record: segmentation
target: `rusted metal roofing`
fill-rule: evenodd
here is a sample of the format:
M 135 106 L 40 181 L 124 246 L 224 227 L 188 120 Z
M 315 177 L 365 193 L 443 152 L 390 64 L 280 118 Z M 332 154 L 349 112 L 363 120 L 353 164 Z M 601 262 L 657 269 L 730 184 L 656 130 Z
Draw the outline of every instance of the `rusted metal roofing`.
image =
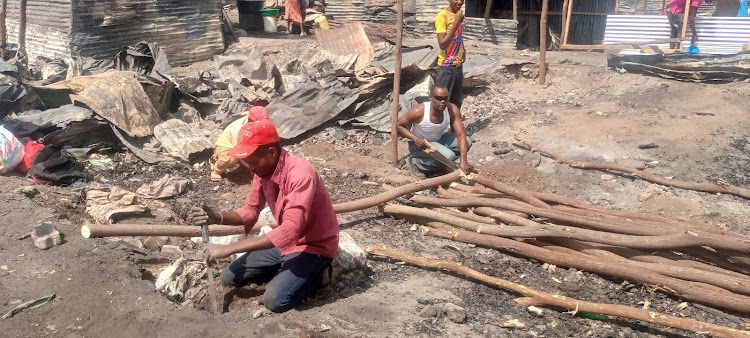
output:
M 730 54 L 742 51 L 743 45 L 748 43 L 750 36 L 750 18 L 724 17 L 697 17 L 695 22 L 699 38 L 697 45 L 702 53 Z M 670 31 L 667 16 L 644 16 L 622 15 L 609 15 L 607 21 L 604 44 L 613 44 L 627 42 L 644 42 L 670 38 Z M 691 34 L 688 28 L 687 38 L 684 43 L 689 44 Z M 669 44 L 659 44 L 659 48 L 669 48 Z
M 167 53 L 171 64 L 177 66 L 211 58 L 215 54 L 223 50 L 223 41 L 221 33 L 220 8 L 220 0 L 203 0 L 199 1 L 181 0 L 112 0 L 108 1 L 86 0 L 29 0 L 27 4 L 27 20 L 26 49 L 32 59 L 39 55 L 53 57 L 59 53 L 69 55 L 70 53 L 100 59 L 112 58 L 124 46 L 143 41 L 159 44 Z M 7 22 L 9 31 L 8 38 L 9 42 L 17 42 L 18 32 L 18 1 L 9 1 Z
M 49 0 L 45 1 L 31 0 L 27 2 L 26 14 L 27 18 L 26 39 L 26 49 L 31 61 L 38 56 L 54 57 L 58 54 L 70 56 L 69 35 L 71 24 L 71 0 Z M 7 1 L 7 14 L 8 42 L 18 43 L 19 1 Z

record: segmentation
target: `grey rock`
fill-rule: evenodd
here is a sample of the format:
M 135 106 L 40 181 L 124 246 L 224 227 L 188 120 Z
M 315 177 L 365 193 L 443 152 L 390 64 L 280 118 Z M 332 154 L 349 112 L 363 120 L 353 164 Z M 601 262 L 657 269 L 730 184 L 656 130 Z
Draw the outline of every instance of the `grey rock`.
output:
M 335 140 L 339 141 L 345 139 L 348 135 L 348 133 L 343 128 L 337 127 L 333 127 L 329 132 L 329 136 L 330 136 Z
M 493 154 L 498 155 L 503 155 L 511 152 L 513 149 L 509 143 L 507 142 L 493 142 L 492 147 L 493 145 L 494 151 L 493 149 Z
M 19 188 L 15 190 L 16 193 L 21 194 L 25 196 L 30 198 L 40 193 L 36 187 L 29 185 L 31 186 L 24 186 Z
M 179 246 L 171 245 L 163 245 L 161 248 L 160 252 L 163 256 L 174 259 L 179 258 L 183 256 L 183 252 L 180 248 Z
M 638 148 L 643 149 L 647 149 L 656 148 L 660 147 L 657 144 L 653 143 L 649 143 L 645 144 L 642 144 L 638 145 Z
M 572 283 L 577 283 L 582 280 L 583 277 L 576 269 L 572 268 L 568 270 L 567 274 L 564 278 L 565 281 Z
M 339 235 L 338 256 L 333 261 L 333 266 L 339 268 L 344 272 L 351 271 L 367 267 L 367 255 L 356 243 L 350 235 L 343 231 L 340 231 Z
M 255 311 L 252 316 L 253 319 L 256 319 L 264 315 L 264 310 L 262 309 Z
M 420 317 L 426 318 L 433 317 L 437 317 L 440 312 L 442 312 L 439 306 L 433 305 L 427 305 L 419 313 Z
M 526 154 L 524 157 L 529 166 L 535 167 L 538 167 L 541 163 L 541 154 L 534 152 L 535 153 Z
M 466 319 L 466 312 L 464 308 L 459 306 L 452 303 L 447 303 L 443 305 L 443 307 L 447 314 L 448 319 L 456 323 L 464 323 Z
M 46 222 L 33 228 L 31 235 L 31 237 L 36 247 L 40 249 L 45 250 L 62 243 L 62 238 L 60 233 L 52 223 Z
M 152 237 L 147 237 L 143 242 L 143 246 L 147 249 L 155 251 L 160 251 L 162 246 L 166 245 L 168 243 L 169 237 L 163 236 L 150 236 Z

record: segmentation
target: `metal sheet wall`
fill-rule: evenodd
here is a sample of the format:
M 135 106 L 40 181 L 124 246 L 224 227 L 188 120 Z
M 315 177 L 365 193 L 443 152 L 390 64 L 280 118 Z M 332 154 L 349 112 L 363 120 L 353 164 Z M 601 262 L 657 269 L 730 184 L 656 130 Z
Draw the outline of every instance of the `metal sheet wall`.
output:
M 696 17 L 696 27 L 699 38 L 697 45 L 702 53 L 730 54 L 742 51 L 743 45 L 748 43 L 750 36 L 750 18 L 714 17 Z M 608 19 L 605 35 L 605 44 L 613 44 L 625 42 L 644 42 L 669 38 L 670 34 L 670 28 L 666 16 L 610 15 Z M 691 34 L 689 29 L 685 42 L 689 44 Z M 669 48 L 669 44 L 660 44 L 659 48 Z
M 26 33 L 26 50 L 32 62 L 38 56 L 54 57 L 59 54 L 64 55 L 70 55 L 69 36 L 71 24 L 71 0 L 28 0 L 26 11 L 27 22 Z M 19 2 L 10 0 L 7 5 L 7 15 L 8 41 L 12 43 L 18 43 L 18 32 Z
M 124 45 L 132 45 L 140 41 L 156 42 L 167 52 L 171 65 L 177 66 L 211 58 L 224 49 L 221 31 L 219 0 L 203 0 L 199 1 L 183 0 L 112 0 L 108 1 L 86 0 L 73 0 L 73 14 L 71 36 L 71 48 L 82 55 L 97 58 L 112 58 Z
M 646 11 L 642 14 L 649 15 L 658 15 L 663 8 L 664 0 L 647 0 L 646 5 Z M 635 14 L 635 7 L 637 0 L 621 0 L 619 5 L 618 12 L 620 14 Z M 710 16 L 713 11 L 716 7 L 716 3 L 710 4 L 703 2 L 699 10 L 698 15 Z

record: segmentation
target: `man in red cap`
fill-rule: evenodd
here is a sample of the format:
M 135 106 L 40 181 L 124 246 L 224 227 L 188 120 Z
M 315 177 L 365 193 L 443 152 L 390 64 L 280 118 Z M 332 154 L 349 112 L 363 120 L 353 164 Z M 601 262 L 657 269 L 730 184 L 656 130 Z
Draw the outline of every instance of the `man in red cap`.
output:
M 235 158 L 228 155 L 229 150 L 237 144 L 237 136 L 240 129 L 247 123 L 251 121 L 256 121 L 269 118 L 269 111 L 263 106 L 254 106 L 249 109 L 248 116 L 239 119 L 233 122 L 226 127 L 215 143 L 215 149 L 210 161 L 212 165 L 211 181 L 221 181 L 223 174 L 231 170 L 241 167 L 241 163 Z
M 227 153 L 248 166 L 254 174 L 251 190 L 246 199 L 245 205 L 235 210 L 216 212 L 207 207 L 192 207 L 187 221 L 197 225 L 214 224 L 243 225 L 247 234 L 257 221 L 259 213 L 267 203 L 278 225 L 268 233 L 227 245 L 209 245 L 206 254 L 209 261 L 239 253 L 246 252 L 221 272 L 221 280 L 223 285 L 239 287 L 253 283 L 258 285 L 268 283 L 263 298 L 265 307 L 275 312 L 285 312 L 305 298 L 324 281 L 324 271 L 330 271 L 330 265 L 338 250 L 339 228 L 328 191 L 313 165 L 303 158 L 290 154 L 281 147 L 276 129 L 269 119 L 246 123 L 239 132 L 237 145 Z

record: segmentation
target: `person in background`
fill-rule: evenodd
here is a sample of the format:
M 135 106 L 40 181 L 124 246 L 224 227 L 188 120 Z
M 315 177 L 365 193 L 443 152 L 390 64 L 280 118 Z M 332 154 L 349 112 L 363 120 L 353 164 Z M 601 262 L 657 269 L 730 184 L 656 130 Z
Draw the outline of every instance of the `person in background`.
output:
M 212 165 L 211 181 L 221 181 L 223 175 L 227 172 L 242 166 L 242 163 L 227 153 L 237 144 L 238 134 L 243 125 L 251 121 L 256 121 L 269 118 L 269 112 L 264 106 L 254 106 L 249 109 L 248 115 L 233 122 L 226 127 L 215 143 L 215 149 L 210 161 Z
M 698 35 L 695 26 L 695 17 L 699 8 L 704 0 L 672 0 L 667 3 L 667 15 L 671 30 L 670 38 L 680 38 L 682 33 L 684 18 L 684 10 L 686 6 L 686 2 L 690 1 L 690 6 L 688 16 L 688 23 L 692 33 L 691 46 L 695 45 L 698 40 Z M 679 43 L 677 42 L 670 42 L 670 49 L 678 49 Z
M 462 8 L 465 0 L 449 0 L 449 6 L 440 11 L 436 17 L 435 26 L 440 52 L 438 58 L 436 83 L 443 85 L 448 89 L 449 100 L 459 108 L 462 106 L 463 64 L 465 60 L 465 52 L 463 40 L 463 32 L 462 25 L 464 18 L 464 14 Z
M 304 28 L 304 24 L 306 12 L 308 5 L 308 0 L 285 0 L 285 19 L 287 22 L 287 34 L 292 34 L 292 23 L 298 23 L 300 30 L 300 36 L 304 36 L 307 35 Z

